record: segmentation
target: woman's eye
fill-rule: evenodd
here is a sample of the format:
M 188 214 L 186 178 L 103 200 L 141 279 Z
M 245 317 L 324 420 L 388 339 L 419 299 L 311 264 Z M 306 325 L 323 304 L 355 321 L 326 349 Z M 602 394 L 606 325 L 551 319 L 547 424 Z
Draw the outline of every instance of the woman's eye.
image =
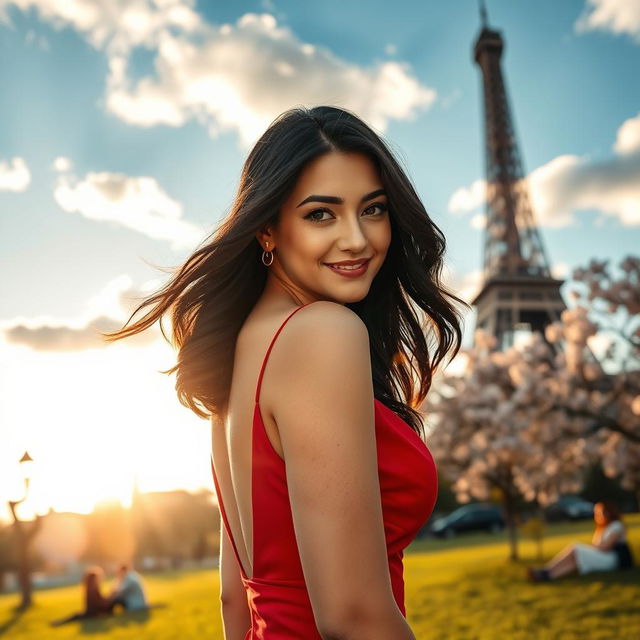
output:
M 312 222 L 317 222 L 324 221 L 324 219 L 312 217 L 316 214 L 329 213 L 329 211 L 325 209 L 316 209 L 307 214 L 307 215 L 303 218 L 308 219 Z
M 304 218 L 309 220 L 312 222 L 322 222 L 327 220 L 328 218 L 315 217 L 318 214 L 326 213 L 330 214 L 330 211 L 326 209 L 317 209 L 308 213 Z M 384 203 L 374 203 L 365 209 L 364 212 L 366 212 L 377 207 L 380 215 L 387 211 L 387 205 Z M 375 211 L 372 215 L 376 215 Z
M 387 211 L 388 207 L 385 203 L 375 203 L 371 205 L 364 211 L 366 211 L 372 208 L 377 207 L 380 209 L 379 213 L 381 214 Z

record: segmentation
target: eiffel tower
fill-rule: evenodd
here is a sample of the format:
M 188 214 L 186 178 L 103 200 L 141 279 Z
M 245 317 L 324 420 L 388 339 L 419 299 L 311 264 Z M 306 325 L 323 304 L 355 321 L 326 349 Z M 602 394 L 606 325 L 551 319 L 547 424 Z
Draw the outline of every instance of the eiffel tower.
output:
M 484 239 L 484 263 L 482 288 L 471 303 L 477 310 L 476 328 L 482 328 L 496 337 L 498 351 L 513 346 L 517 333 L 539 331 L 544 337 L 544 328 L 557 319 L 566 306 L 560 294 L 560 288 L 564 281 L 552 277 L 547 256 L 533 216 L 503 75 L 500 62 L 505 43 L 500 32 L 489 27 L 485 2 L 480 0 L 481 29 L 474 46 L 474 60 L 480 68 L 483 82 L 486 166 L 486 225 Z

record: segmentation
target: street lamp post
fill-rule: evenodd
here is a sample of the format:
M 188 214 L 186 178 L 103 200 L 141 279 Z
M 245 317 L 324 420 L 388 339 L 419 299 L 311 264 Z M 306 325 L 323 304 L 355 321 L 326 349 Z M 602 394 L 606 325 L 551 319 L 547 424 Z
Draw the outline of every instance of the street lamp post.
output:
M 20 609 L 27 609 L 32 603 L 32 589 L 29 552 L 31 544 L 42 524 L 42 518 L 37 513 L 33 523 L 21 521 L 17 513 L 16 507 L 27 499 L 31 475 L 30 470 L 33 460 L 26 450 L 19 462 L 23 475 L 25 488 L 23 497 L 16 501 L 9 501 L 9 505 L 14 521 L 18 561 L 18 580 L 21 592 L 21 600 Z

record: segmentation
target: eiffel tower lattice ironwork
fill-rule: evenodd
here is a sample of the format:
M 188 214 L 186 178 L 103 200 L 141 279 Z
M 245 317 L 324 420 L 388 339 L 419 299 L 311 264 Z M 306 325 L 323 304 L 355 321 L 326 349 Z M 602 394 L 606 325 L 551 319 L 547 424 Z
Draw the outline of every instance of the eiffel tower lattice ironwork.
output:
M 539 232 L 534 219 L 516 137 L 500 61 L 504 47 L 504 41 L 500 32 L 489 27 L 485 4 L 480 0 L 482 27 L 474 46 L 474 60 L 481 70 L 483 86 L 486 165 L 486 224 L 484 240 L 484 264 L 482 288 L 472 302 L 477 312 L 476 327 L 486 330 L 497 338 L 497 348 L 502 350 L 514 344 L 515 336 L 519 330 L 543 332 L 549 323 L 557 319 L 566 306 L 560 294 L 560 287 L 564 281 L 551 277 L 549 264 Z

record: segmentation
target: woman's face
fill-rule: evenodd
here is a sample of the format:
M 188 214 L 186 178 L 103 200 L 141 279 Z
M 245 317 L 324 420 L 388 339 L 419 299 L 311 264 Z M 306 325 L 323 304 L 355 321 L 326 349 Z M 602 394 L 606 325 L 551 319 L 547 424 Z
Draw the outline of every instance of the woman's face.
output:
M 602 503 L 596 503 L 593 510 L 594 512 L 594 519 L 597 524 L 606 524 L 607 520 L 606 511 Z
M 329 152 L 313 160 L 304 168 L 294 189 L 283 205 L 277 225 L 256 236 L 264 249 L 269 241 L 268 251 L 273 250 L 274 261 L 268 268 L 271 276 L 277 277 L 300 298 L 303 303 L 323 299 L 341 303 L 356 302 L 365 298 L 375 277 L 383 263 L 391 240 L 391 228 L 383 186 L 374 164 L 368 156 L 358 153 Z M 366 268 L 347 271 L 327 264 L 348 261 L 367 261 Z

